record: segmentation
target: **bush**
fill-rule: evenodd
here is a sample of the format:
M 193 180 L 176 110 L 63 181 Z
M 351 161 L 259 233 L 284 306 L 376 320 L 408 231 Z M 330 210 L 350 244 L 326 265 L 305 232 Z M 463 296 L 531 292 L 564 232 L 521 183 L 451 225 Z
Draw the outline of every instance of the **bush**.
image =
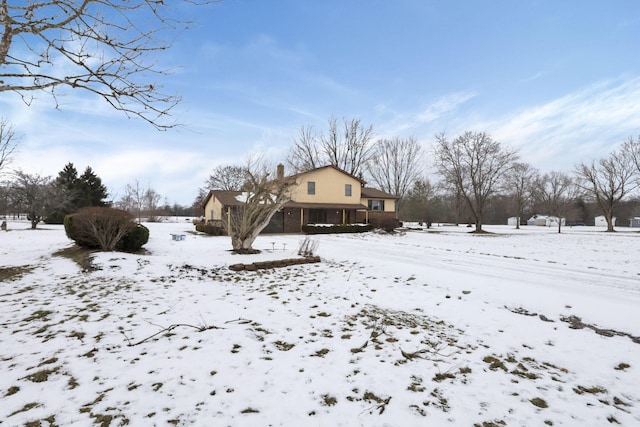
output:
M 202 232 L 208 235 L 219 236 L 225 234 L 223 228 L 218 226 L 213 225 L 209 224 L 199 223 L 195 225 L 196 231 L 201 232 Z
M 91 248 L 98 248 L 102 250 L 109 251 L 115 250 L 118 244 L 122 238 L 134 229 L 136 225 L 133 221 L 133 215 L 125 211 L 117 209 L 104 207 L 88 207 L 82 209 L 75 213 L 66 216 L 64 221 L 65 231 L 68 237 L 73 240 L 80 246 Z
M 137 225 L 126 234 L 125 234 L 121 240 L 117 243 L 116 248 L 119 251 L 134 253 L 140 250 L 144 244 L 148 243 L 149 235 L 149 229 L 143 225 L 137 223 Z
M 402 223 L 396 218 L 391 218 L 384 217 L 380 218 L 371 218 L 370 223 L 374 228 L 383 230 L 390 233 L 394 231 L 397 228 L 401 227 Z
M 308 234 L 322 234 L 345 233 L 361 233 L 371 231 L 374 227 L 370 224 L 338 224 L 334 225 L 326 226 L 306 225 L 302 226 L 302 232 Z

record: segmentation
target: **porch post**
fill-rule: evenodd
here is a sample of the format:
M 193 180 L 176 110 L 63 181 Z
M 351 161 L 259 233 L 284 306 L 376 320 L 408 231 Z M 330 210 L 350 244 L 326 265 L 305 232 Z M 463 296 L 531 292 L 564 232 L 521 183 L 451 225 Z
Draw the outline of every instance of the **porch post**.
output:
M 304 224 L 304 208 L 300 208 L 300 231 L 302 231 L 302 228 Z
M 227 207 L 227 225 L 228 235 L 231 235 L 231 207 Z
M 342 222 L 343 226 L 346 222 L 346 214 L 345 209 L 342 209 Z

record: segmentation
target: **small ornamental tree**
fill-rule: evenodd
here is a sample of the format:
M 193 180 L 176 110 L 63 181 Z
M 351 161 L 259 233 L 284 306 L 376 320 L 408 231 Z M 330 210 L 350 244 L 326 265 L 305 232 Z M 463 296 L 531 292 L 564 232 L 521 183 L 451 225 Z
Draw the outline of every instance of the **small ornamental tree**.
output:
M 112 251 L 117 249 L 120 242 L 129 234 L 133 232 L 136 227 L 133 215 L 125 211 L 113 208 L 99 207 L 88 207 L 80 210 L 76 213 L 65 217 L 65 230 L 68 237 L 73 240 L 80 246 L 94 248 L 98 248 L 105 251 Z M 137 238 L 134 240 L 146 240 L 143 238 L 141 239 Z M 146 238 L 148 241 L 148 233 Z

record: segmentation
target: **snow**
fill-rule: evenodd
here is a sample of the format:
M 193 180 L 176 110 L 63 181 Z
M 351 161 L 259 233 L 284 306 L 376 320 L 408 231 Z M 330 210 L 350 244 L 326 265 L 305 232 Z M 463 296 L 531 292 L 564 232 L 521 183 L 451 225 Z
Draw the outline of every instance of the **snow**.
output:
M 150 223 L 151 236 L 144 254 L 96 253 L 93 259 L 95 270 L 84 271 L 70 259 L 52 254 L 73 246 L 61 226 L 43 225 L 31 231 L 27 222 L 8 222 L 9 232 L 0 232 L 0 276 L 11 267 L 24 267 L 23 274 L 0 280 L 0 425 L 121 426 L 224 426 L 309 425 L 326 426 L 563 425 L 567 426 L 640 425 L 640 262 L 640 235 L 629 228 L 610 234 L 597 227 L 556 228 L 488 226 L 489 235 L 469 235 L 469 227 L 437 226 L 392 235 L 375 233 L 312 236 L 323 262 L 268 270 L 232 272 L 228 265 L 295 257 L 305 235 L 264 235 L 256 240 L 257 255 L 233 255 L 229 238 L 196 234 L 190 222 Z M 186 234 L 184 241 L 173 241 L 170 234 Z

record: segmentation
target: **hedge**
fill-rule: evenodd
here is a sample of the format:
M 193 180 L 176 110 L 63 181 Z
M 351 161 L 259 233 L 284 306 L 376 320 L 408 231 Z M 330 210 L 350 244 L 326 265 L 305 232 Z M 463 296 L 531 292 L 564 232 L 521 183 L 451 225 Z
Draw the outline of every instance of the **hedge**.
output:
M 361 233 L 371 231 L 374 227 L 370 224 L 337 224 L 333 225 L 325 225 L 321 226 L 315 225 L 304 225 L 302 228 L 302 232 L 306 234 L 323 234 L 346 233 Z
M 217 236 L 224 235 L 225 233 L 223 228 L 221 227 L 216 226 L 208 224 L 198 223 L 199 224 L 195 224 L 196 231 L 204 233 L 208 235 Z

